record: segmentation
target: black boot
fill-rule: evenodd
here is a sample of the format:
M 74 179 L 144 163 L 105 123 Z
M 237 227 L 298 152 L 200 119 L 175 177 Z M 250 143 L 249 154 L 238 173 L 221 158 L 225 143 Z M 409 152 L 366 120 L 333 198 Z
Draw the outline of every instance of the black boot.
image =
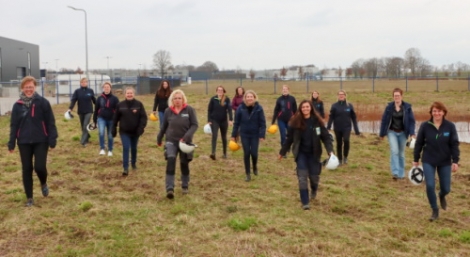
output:
M 444 195 L 443 197 L 440 193 L 439 195 L 439 197 L 441 208 L 444 210 L 446 210 L 447 205 L 446 200 Z
M 432 211 L 432 215 L 429 220 L 432 222 L 433 221 L 438 219 L 439 213 L 439 209 L 433 209 Z

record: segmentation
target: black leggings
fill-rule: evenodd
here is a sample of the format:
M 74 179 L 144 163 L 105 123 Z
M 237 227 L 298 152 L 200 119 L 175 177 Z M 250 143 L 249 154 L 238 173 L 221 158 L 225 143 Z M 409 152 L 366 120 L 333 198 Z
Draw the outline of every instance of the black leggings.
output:
M 46 168 L 48 149 L 48 143 L 36 143 L 32 144 L 18 144 L 22 166 L 22 175 L 24 188 L 27 198 L 33 198 L 33 168 L 36 173 L 40 181 L 41 185 L 46 184 L 47 180 L 47 168 Z M 34 167 L 33 164 L 33 156 L 34 158 Z
M 212 154 L 215 154 L 217 141 L 218 134 L 218 130 L 220 129 L 223 147 L 223 154 L 226 154 L 227 150 L 227 138 L 228 124 L 227 120 L 224 121 L 220 123 L 216 121 L 212 120 L 211 119 L 212 141 Z
M 337 156 L 339 160 L 343 160 L 343 141 L 344 143 L 344 158 L 347 158 L 349 153 L 350 145 L 350 137 L 351 131 L 335 131 L 337 130 L 334 131 L 336 139 L 337 155 Z

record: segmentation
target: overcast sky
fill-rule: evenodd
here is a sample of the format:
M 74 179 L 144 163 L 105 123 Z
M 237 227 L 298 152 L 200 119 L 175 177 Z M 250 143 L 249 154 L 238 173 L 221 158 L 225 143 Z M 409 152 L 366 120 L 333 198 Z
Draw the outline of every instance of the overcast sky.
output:
M 172 65 L 200 65 L 207 61 L 215 62 L 219 69 L 279 69 L 284 66 L 313 64 L 321 68 L 348 67 L 359 58 L 403 56 L 406 50 L 412 47 L 420 49 L 422 56 L 435 66 L 459 62 L 470 63 L 470 1 L 464 0 L 296 0 L 152 0 L 117 1 L 101 0 L 45 0 L 37 1 L 15 0 L 0 0 L 0 36 L 39 45 L 41 68 L 85 68 L 85 24 L 84 13 L 67 8 L 68 5 L 87 10 L 88 19 L 89 69 L 107 68 L 108 59 L 110 69 L 117 68 L 138 69 L 140 63 L 148 69 L 153 68 L 153 55 L 159 50 L 170 51 Z

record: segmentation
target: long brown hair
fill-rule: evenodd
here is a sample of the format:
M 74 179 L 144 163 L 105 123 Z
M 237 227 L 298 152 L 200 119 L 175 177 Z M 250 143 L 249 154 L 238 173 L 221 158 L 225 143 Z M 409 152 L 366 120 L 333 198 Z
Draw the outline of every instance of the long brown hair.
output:
M 317 100 L 316 98 L 316 102 L 321 103 L 322 101 L 320 97 L 320 93 L 318 91 L 314 90 L 313 92 L 312 90 L 311 99 L 312 103 L 315 99 L 313 97 L 313 93 L 317 93 L 318 95 Z
M 243 87 L 237 87 L 235 93 L 236 98 L 238 96 L 243 96 L 245 93 L 245 89 Z M 242 89 L 242 95 L 239 95 L 238 90 L 240 88 Z
M 226 94 L 225 96 L 226 91 L 224 87 L 221 85 L 219 85 L 216 89 L 216 93 L 218 89 L 221 88 L 223 89 L 223 93 L 224 93 L 221 99 L 220 100 L 220 105 L 223 106 L 224 106 L 226 98 Z
M 290 126 L 296 129 L 305 130 L 306 126 L 305 121 L 305 119 L 301 110 L 302 105 L 306 103 L 310 105 L 311 109 L 310 114 L 310 116 L 315 118 L 319 121 L 320 125 L 324 127 L 325 123 L 318 112 L 317 112 L 313 106 L 312 102 L 308 100 L 303 100 L 299 105 L 296 113 L 293 115 L 289 121 L 289 126 Z
M 158 89 L 156 93 L 156 97 L 157 96 L 161 98 L 168 98 L 172 92 L 171 87 L 170 89 L 170 84 L 168 80 L 162 80 Z M 163 85 L 166 81 L 167 85 L 169 86 L 165 89 L 163 86 Z

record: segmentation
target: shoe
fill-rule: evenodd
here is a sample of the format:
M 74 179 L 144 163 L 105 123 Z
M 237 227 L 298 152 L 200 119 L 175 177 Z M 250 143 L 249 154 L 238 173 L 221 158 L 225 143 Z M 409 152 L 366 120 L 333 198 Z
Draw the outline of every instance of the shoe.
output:
M 282 158 L 284 158 L 284 159 L 288 157 L 285 155 L 283 155 Z
M 225 153 L 222 157 L 223 159 L 227 159 L 227 155 Z
M 310 199 L 313 200 L 316 198 L 317 192 L 313 192 L 312 190 L 311 194 Z
M 169 199 L 173 199 L 174 197 L 174 193 L 173 189 L 171 189 L 167 190 L 166 198 L 167 197 Z
M 439 209 L 433 209 L 432 214 L 432 215 L 429 220 L 432 222 L 433 221 L 438 219 L 439 213 Z
M 182 192 L 184 196 L 185 195 L 189 193 L 189 189 L 187 188 L 182 188 Z
M 212 160 L 216 160 L 215 154 L 211 154 L 210 157 Z
M 122 176 L 128 176 L 129 171 L 127 170 L 129 169 L 124 169 L 123 174 L 122 172 Z
M 84 149 L 87 145 L 85 142 L 83 145 L 82 143 L 82 147 L 84 147 Z
M 251 180 L 251 176 L 248 174 L 247 176 L 246 174 L 246 178 L 245 181 L 248 182 Z
M 348 164 L 348 162 L 347 158 L 344 158 L 343 164 Z
M 107 157 L 108 156 L 109 157 L 113 156 L 113 155 L 112 151 L 108 151 Z
M 311 207 L 307 204 L 305 205 L 303 205 L 302 208 L 304 210 L 309 210 L 310 208 Z
M 253 173 L 256 177 L 258 174 L 258 170 L 256 168 L 254 171 L 253 169 Z
M 44 184 L 41 189 L 42 190 L 42 194 L 45 198 L 46 197 L 49 195 L 49 189 L 47 185 L 48 184 Z
M 133 164 L 131 165 L 133 170 L 137 170 L 136 164 Z
M 26 203 L 26 207 L 32 207 L 34 204 L 34 202 L 32 198 L 28 198 Z
M 441 196 L 439 193 L 439 197 L 441 208 L 444 210 L 446 210 L 447 205 L 446 201 L 445 196 Z
M 398 176 L 397 175 L 393 175 L 392 179 L 395 181 L 399 180 L 398 179 Z
M 99 155 L 105 155 L 105 150 L 103 149 L 101 149 L 99 153 Z

